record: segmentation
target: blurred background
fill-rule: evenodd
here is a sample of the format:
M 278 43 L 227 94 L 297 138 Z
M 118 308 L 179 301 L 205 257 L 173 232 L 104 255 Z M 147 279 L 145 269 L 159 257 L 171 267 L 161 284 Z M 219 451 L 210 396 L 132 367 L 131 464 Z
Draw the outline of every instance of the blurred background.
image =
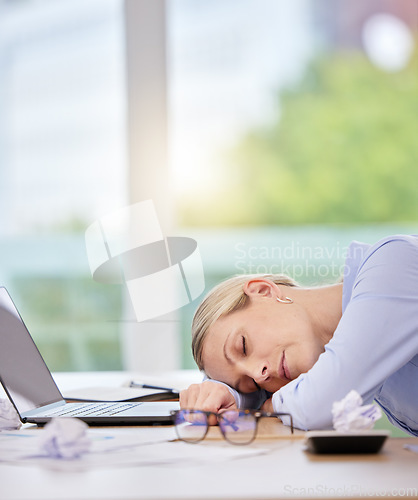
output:
M 149 369 L 157 358 L 167 368 L 195 368 L 190 352 L 190 322 L 198 301 L 178 311 L 169 334 L 175 346 L 145 354 L 132 348 L 132 322 L 126 320 L 126 295 L 122 286 L 94 283 L 89 270 L 84 239 L 85 229 L 101 216 L 140 200 L 153 199 L 166 235 L 185 235 L 198 240 L 208 289 L 224 277 L 243 272 L 285 272 L 307 286 L 332 282 L 341 276 L 348 243 L 354 239 L 371 243 L 386 235 L 401 232 L 418 234 L 418 65 L 417 58 L 418 2 L 414 0 L 175 0 L 0 0 L 0 284 L 8 287 L 51 371 Z M 151 341 L 141 330 L 142 345 Z

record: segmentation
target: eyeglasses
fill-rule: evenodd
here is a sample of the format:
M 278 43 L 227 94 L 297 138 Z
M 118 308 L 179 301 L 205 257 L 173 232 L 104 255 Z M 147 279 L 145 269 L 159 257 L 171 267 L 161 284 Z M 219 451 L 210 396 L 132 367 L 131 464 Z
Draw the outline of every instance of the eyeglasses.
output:
M 236 445 L 245 445 L 250 443 L 256 438 L 259 418 L 270 417 L 280 417 L 282 421 L 289 418 L 290 431 L 293 435 L 293 420 L 291 415 L 287 413 L 273 413 L 254 410 L 227 410 L 221 413 L 208 412 L 199 410 L 192 410 L 184 409 L 171 412 L 177 435 L 180 440 L 190 443 L 196 443 L 202 441 L 207 434 L 209 427 L 209 417 L 213 415 L 216 417 L 223 437 L 229 442 Z

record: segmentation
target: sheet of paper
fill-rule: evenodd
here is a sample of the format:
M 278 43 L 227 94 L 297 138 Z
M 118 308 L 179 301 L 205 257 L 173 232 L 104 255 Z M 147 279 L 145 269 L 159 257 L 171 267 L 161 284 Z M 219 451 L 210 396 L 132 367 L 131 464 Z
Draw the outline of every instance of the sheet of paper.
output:
M 197 466 L 203 464 L 253 456 L 266 453 L 270 450 L 261 448 L 233 446 L 225 442 L 217 443 L 204 443 L 196 445 L 192 445 L 175 440 L 174 429 L 170 428 L 159 427 L 150 429 L 108 429 L 104 430 L 90 429 L 88 433 L 92 443 L 90 451 L 79 458 L 70 460 L 50 458 L 40 451 L 40 434 L 43 430 L 33 429 L 25 431 L 0 432 L 0 462 L 18 465 L 27 465 L 43 467 L 50 469 L 67 471 L 86 470 L 86 468 L 106 468 L 118 466 L 181 465 Z
M 418 453 L 418 445 L 409 444 L 405 444 L 404 447 L 404 448 L 409 450 L 415 453 Z

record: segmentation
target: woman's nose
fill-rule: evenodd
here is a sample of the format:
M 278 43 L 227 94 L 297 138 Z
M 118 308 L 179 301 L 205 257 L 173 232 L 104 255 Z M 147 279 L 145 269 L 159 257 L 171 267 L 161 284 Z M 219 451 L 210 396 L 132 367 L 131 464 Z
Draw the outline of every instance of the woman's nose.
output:
M 263 382 L 267 380 L 270 376 L 270 368 L 268 362 L 261 362 L 263 363 L 257 365 L 254 370 L 254 372 L 252 376 L 257 383 Z

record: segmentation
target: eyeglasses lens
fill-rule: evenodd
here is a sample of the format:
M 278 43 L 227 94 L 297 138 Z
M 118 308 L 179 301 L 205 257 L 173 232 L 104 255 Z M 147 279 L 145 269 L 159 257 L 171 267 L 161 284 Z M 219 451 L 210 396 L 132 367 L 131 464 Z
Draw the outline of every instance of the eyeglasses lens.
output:
M 226 439 L 233 444 L 248 444 L 254 439 L 256 431 L 256 418 L 251 414 L 239 411 L 225 411 L 218 418 L 221 429 Z
M 189 442 L 197 442 L 202 440 L 207 433 L 208 425 L 207 417 L 205 413 L 197 410 L 180 410 L 175 417 L 175 427 L 179 439 Z

